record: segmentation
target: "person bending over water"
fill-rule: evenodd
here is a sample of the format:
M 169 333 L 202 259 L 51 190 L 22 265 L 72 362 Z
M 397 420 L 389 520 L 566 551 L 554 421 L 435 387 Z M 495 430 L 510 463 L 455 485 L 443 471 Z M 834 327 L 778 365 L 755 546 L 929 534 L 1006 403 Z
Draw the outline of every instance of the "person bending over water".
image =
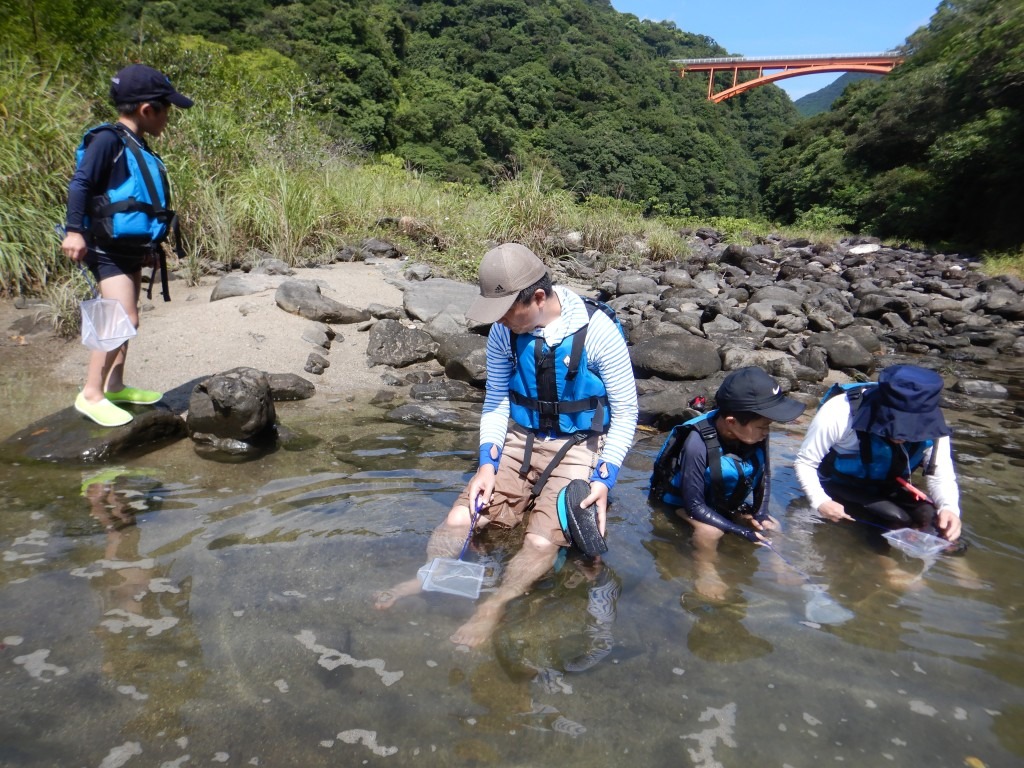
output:
M 618 325 L 602 311 L 591 312 L 581 297 L 562 286 L 553 286 L 545 265 L 528 247 L 508 242 L 486 253 L 479 268 L 480 295 L 465 314 L 470 320 L 491 324 L 486 348 L 487 384 L 480 429 L 479 467 L 441 525 L 434 530 L 427 547 L 428 560 L 440 556 L 454 557 L 470 532 L 472 503 L 481 508 L 477 529 L 492 523 L 511 527 L 526 524 L 523 549 L 513 557 L 498 588 L 450 638 L 455 643 L 474 647 L 489 638 L 509 601 L 521 595 L 552 567 L 559 549 L 570 544 L 559 523 L 556 504 L 559 491 L 575 478 L 590 481 L 590 493 L 581 501 L 584 509 L 596 505 L 599 531 L 605 533 L 608 497 L 633 439 L 638 415 L 636 388 L 626 344 Z M 416 577 L 375 595 L 377 609 L 388 609 L 401 597 L 419 592 L 420 580 Z
M 724 379 L 716 394 L 716 409 L 673 428 L 657 457 L 651 479 L 650 500 L 668 505 L 692 526 L 697 572 L 696 589 L 704 598 L 723 599 L 727 588 L 714 566 L 718 542 L 726 532 L 732 533 L 755 543 L 766 541 L 762 531 L 776 529 L 777 523 L 769 513 L 770 489 L 769 437 L 771 423 L 792 421 L 801 415 L 805 405 L 785 396 L 778 382 L 758 366 L 736 369 Z
M 830 522 L 852 521 L 858 518 L 892 529 L 911 527 L 940 535 L 952 543 L 958 541 L 961 531 L 958 485 L 952 461 L 949 430 L 940 408 L 943 379 L 937 372 L 913 365 L 896 365 L 881 371 L 876 385 L 850 388 L 844 396 L 830 397 L 819 407 L 795 459 L 795 471 L 812 508 Z M 923 467 L 929 498 L 906 485 L 917 467 Z

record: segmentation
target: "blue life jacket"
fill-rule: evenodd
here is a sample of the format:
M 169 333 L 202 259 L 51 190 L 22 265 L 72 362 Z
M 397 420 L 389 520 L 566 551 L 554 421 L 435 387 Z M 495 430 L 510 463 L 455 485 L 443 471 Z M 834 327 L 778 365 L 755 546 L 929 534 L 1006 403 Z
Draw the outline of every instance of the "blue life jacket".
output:
M 859 451 L 855 454 L 841 454 L 833 446 L 819 467 L 819 475 L 825 480 L 853 486 L 873 485 L 878 486 L 890 485 L 898 476 L 908 480 L 914 470 L 922 463 L 925 450 L 935 445 L 933 440 L 910 443 L 895 444 L 881 436 L 865 431 L 858 431 Z M 819 407 L 836 395 L 845 394 L 849 402 L 854 418 L 864 404 L 863 396 L 878 384 L 874 382 L 863 383 L 833 384 L 820 401 Z M 933 450 L 926 472 L 930 476 L 935 470 L 936 456 Z
M 510 415 L 515 422 L 530 431 L 564 435 L 585 432 L 604 434 L 610 425 L 610 413 L 605 385 L 598 375 L 588 368 L 585 344 L 589 322 L 562 340 L 555 348 L 549 348 L 543 338 L 529 334 L 510 334 L 514 368 L 510 383 Z M 598 307 L 588 302 L 587 309 L 591 318 Z
M 156 154 L 146 148 L 119 123 L 108 123 L 93 128 L 86 133 L 76 152 L 77 164 L 81 163 L 88 145 L 99 131 L 113 130 L 120 138 L 125 148 L 125 156 L 130 175 L 124 182 L 89 201 L 89 210 L 84 223 L 91 235 L 100 242 L 131 246 L 149 246 L 165 241 L 175 214 L 170 208 L 170 188 L 164 164 Z
M 683 447 L 691 432 L 698 431 L 705 444 L 708 456 L 704 479 L 705 497 L 709 505 L 719 512 L 734 512 L 744 501 L 750 492 L 762 479 L 767 463 L 767 440 L 754 446 L 749 455 L 744 457 L 724 452 L 713 422 L 718 413 L 716 409 L 673 427 L 656 457 L 650 483 L 650 495 L 653 500 L 676 506 L 685 506 L 681 481 Z

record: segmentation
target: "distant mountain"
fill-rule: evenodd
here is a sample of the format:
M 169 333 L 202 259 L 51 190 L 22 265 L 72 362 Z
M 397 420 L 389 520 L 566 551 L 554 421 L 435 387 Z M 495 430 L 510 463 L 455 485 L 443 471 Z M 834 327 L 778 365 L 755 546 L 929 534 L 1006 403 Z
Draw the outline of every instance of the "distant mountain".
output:
M 848 85 L 866 79 L 878 79 L 879 75 L 857 72 L 847 72 L 826 87 L 797 99 L 794 103 L 801 116 L 806 118 L 829 110 L 833 102 L 841 95 Z

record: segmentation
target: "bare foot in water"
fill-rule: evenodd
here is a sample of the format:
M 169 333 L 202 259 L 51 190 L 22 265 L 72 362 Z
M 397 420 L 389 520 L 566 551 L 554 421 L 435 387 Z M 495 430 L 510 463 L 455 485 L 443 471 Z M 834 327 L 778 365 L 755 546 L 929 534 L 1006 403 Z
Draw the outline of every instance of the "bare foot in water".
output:
M 476 647 L 485 641 L 491 636 L 503 613 L 503 607 L 489 606 L 485 604 L 478 609 L 471 619 L 450 636 L 450 640 L 457 645 L 464 645 L 470 647 Z
M 417 593 L 421 591 L 421 585 L 417 578 L 401 583 L 389 589 L 375 592 L 373 596 L 374 600 L 374 608 L 377 610 L 386 610 L 390 608 L 400 599 Z
M 694 586 L 697 592 L 704 598 L 713 601 L 724 601 L 728 593 L 728 585 L 720 576 L 716 571 L 710 571 L 698 575 L 694 582 Z

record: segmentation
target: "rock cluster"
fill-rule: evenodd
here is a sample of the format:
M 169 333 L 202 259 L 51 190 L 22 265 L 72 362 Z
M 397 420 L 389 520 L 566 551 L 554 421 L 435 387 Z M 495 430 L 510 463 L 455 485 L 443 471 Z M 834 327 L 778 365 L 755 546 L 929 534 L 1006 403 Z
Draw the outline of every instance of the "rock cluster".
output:
M 615 309 L 626 330 L 640 397 L 641 422 L 665 428 L 692 414 L 687 405 L 696 395 L 710 399 L 727 371 L 759 364 L 780 380 L 787 391 L 811 401 L 822 393 L 826 379 L 864 379 L 898 355 L 930 367 L 989 362 L 1001 356 L 1024 356 L 1024 281 L 1012 276 L 987 277 L 970 258 L 886 246 L 872 239 L 854 238 L 826 246 L 771 237 L 751 247 L 722 242 L 719 233 L 707 229 L 688 234 L 691 254 L 684 262 L 635 261 L 635 265 L 610 267 L 608 258 L 596 251 L 569 251 L 549 261 L 555 280 L 602 299 Z M 403 370 L 415 364 L 429 372 L 481 387 L 485 379 L 485 328 L 472 327 L 462 313 L 476 294 L 476 287 L 418 274 L 405 287 L 405 319 L 376 323 L 367 349 L 371 362 Z M 989 383 L 961 380 L 952 391 L 1001 396 Z M 434 405 L 421 416 L 424 423 L 440 423 Z M 411 383 L 391 374 L 390 384 Z M 465 399 L 459 391 L 450 393 L 453 400 Z M 409 408 L 404 408 L 401 419 L 410 420 Z M 411 389 L 412 399 L 426 397 Z

